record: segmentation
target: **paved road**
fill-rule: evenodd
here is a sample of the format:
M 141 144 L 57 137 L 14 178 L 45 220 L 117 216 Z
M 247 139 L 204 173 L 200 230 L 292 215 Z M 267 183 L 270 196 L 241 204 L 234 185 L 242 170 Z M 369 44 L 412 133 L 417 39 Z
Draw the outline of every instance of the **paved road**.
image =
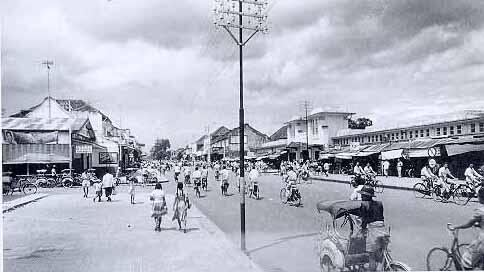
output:
M 317 253 L 319 232 L 322 220 L 315 210 L 316 203 L 323 200 L 335 200 L 348 198 L 351 192 L 350 186 L 344 184 L 318 181 L 314 180 L 312 184 L 306 184 L 300 185 L 304 203 L 304 207 L 294 207 L 281 204 L 278 196 L 281 186 L 280 177 L 273 175 L 265 175 L 260 178 L 262 199 L 258 200 L 248 199 L 246 207 L 247 213 L 247 248 L 250 256 L 267 271 L 319 271 L 319 262 Z M 416 199 L 412 192 L 386 189 L 383 194 L 378 194 L 377 199 L 384 201 L 386 224 L 391 226 L 391 248 L 393 257 L 408 264 L 413 269 L 421 270 L 425 269 L 425 257 L 429 249 L 435 246 L 450 243 L 450 238 L 445 228 L 447 222 L 463 222 L 472 216 L 473 209 L 479 204 L 473 202 L 464 207 L 451 203 L 444 204 L 424 199 Z M 211 190 L 202 199 L 195 199 L 196 205 L 222 229 L 234 243 L 239 244 L 240 238 L 240 228 L 239 197 L 232 181 L 229 192 L 235 194 L 227 197 L 221 196 L 218 185 L 210 178 L 209 185 Z M 475 233 L 471 230 L 462 233 L 463 240 L 469 241 Z M 174 190 L 174 185 L 171 181 L 167 186 L 169 190 Z M 193 190 L 189 188 L 193 198 Z

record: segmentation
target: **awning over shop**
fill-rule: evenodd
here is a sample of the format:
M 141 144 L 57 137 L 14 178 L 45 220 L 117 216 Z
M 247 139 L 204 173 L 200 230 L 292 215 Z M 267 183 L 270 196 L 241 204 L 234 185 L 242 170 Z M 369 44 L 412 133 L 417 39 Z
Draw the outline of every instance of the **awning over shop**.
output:
M 269 155 L 268 158 L 271 159 L 276 159 L 281 155 L 277 154 L 271 154 L 273 155 Z
M 280 154 L 282 155 L 287 153 L 287 151 L 281 151 Z
M 354 155 L 354 156 L 359 157 L 364 157 L 380 153 L 379 151 L 368 151 L 364 150 L 366 151 L 362 151 Z
M 400 158 L 402 157 L 403 149 L 396 149 L 398 150 L 393 150 L 385 151 L 381 152 L 382 160 L 388 160 Z
M 335 157 L 335 155 L 333 154 L 329 154 L 325 153 L 327 154 L 320 154 L 320 159 L 327 159 Z
M 409 149 L 408 152 L 408 157 L 413 158 L 420 158 L 429 157 L 428 150 L 429 149 Z
M 334 158 L 343 159 L 352 159 L 352 155 L 353 156 L 357 153 L 348 153 L 342 152 L 344 153 L 340 153 L 333 155 L 336 157 Z
M 446 145 L 445 147 L 447 151 L 448 156 L 452 156 L 470 152 L 480 151 L 484 151 L 484 144 L 467 144 L 459 145 L 456 144 L 452 145 Z
M 69 154 L 69 144 L 2 144 L 2 164 L 12 164 L 35 163 L 67 163 L 70 161 Z

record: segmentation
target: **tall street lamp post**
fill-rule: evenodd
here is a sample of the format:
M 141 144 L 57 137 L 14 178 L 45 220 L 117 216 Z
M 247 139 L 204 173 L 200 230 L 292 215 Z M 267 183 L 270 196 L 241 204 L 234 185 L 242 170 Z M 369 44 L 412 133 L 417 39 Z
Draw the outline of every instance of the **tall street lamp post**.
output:
M 245 125 L 244 120 L 243 91 L 243 47 L 253 36 L 259 32 L 267 33 L 267 17 L 266 12 L 268 4 L 266 0 L 215 0 L 214 15 L 215 15 L 214 22 L 217 27 L 221 27 L 226 30 L 239 48 L 239 102 L 240 106 L 239 111 L 239 156 L 240 182 L 241 186 L 240 190 L 241 194 L 240 203 L 241 235 L 241 250 L 246 251 L 245 218 L 245 173 L 244 154 L 245 134 L 244 129 Z M 246 40 L 242 39 L 244 30 L 250 33 Z M 238 38 L 232 33 L 231 29 L 238 29 Z

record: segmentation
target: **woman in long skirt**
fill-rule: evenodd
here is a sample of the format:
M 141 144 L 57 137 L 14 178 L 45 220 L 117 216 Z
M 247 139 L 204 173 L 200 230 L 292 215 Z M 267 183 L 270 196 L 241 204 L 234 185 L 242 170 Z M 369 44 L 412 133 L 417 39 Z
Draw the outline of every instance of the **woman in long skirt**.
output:
M 186 225 L 187 211 L 190 207 L 190 203 L 188 197 L 184 194 L 183 190 L 182 190 L 177 191 L 177 192 L 173 206 L 174 214 L 172 221 L 176 219 L 179 226 L 179 229 L 181 232 L 182 228 L 182 222 L 183 224 L 183 230 L 186 234 Z
M 155 188 L 150 195 L 150 199 L 152 202 L 152 218 L 154 218 L 155 222 L 155 231 L 161 231 L 161 226 L 162 216 L 167 214 L 167 209 L 166 205 L 165 194 L 160 183 L 155 184 Z

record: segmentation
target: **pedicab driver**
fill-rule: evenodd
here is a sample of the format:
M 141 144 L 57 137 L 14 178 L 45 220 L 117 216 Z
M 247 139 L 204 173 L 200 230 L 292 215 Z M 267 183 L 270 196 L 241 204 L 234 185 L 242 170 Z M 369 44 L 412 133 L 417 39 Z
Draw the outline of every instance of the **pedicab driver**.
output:
M 297 180 L 297 175 L 292 166 L 290 166 L 287 168 L 287 172 L 285 180 L 286 184 L 286 195 L 288 196 L 289 200 L 292 200 L 293 198 L 293 193 L 294 193 L 292 189 L 296 184 Z
M 389 237 L 389 235 L 385 228 L 383 210 L 383 202 L 372 200 L 375 196 L 374 189 L 370 186 L 365 185 L 359 192 L 362 202 L 360 209 L 361 233 L 366 239 L 366 250 L 369 254 L 369 271 L 377 271 L 377 264 L 382 262 L 383 258 L 383 251 L 386 243 L 385 238 Z

